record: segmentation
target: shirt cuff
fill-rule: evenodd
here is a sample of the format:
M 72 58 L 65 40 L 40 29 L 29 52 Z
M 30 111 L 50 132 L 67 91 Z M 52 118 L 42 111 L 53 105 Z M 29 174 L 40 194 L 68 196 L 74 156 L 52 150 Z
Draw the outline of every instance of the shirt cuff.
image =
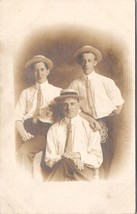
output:
M 92 168 L 96 168 L 100 167 L 101 164 L 103 160 L 101 157 L 99 158 L 98 159 L 96 155 L 86 154 L 88 153 L 84 154 L 86 153 L 81 153 L 81 161 L 85 164 Z
M 59 156 L 58 154 L 57 156 L 53 158 L 54 157 L 50 158 L 46 158 L 46 160 L 45 161 L 48 166 L 52 168 L 56 162 L 57 163 L 61 158 L 60 154 Z

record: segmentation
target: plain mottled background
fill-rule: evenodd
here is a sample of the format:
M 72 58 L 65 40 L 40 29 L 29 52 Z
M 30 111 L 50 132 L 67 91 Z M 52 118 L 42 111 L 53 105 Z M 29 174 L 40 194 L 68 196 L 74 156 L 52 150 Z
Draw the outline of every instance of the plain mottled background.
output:
M 1 95 L 0 100 L 0 130 L 1 134 L 0 141 L 1 150 L 0 167 L 1 175 L 0 184 L 1 188 L 0 197 L 0 208 L 3 213 L 49 213 L 125 213 L 134 213 L 135 183 L 134 175 L 135 173 L 134 163 L 135 157 L 134 147 L 134 87 L 134 30 L 135 26 L 134 21 L 135 16 L 134 11 L 135 6 L 133 0 L 59 0 L 35 0 L 23 1 L 11 0 L 0 1 L 0 27 L 1 31 L 0 38 L 0 69 L 1 73 L 0 84 L 0 91 Z M 42 54 L 52 59 L 54 63 L 54 67 L 49 76 L 49 82 L 54 85 L 64 88 L 68 86 L 70 82 L 81 74 L 81 68 L 75 62 L 73 58 L 73 52 L 79 47 L 86 44 L 92 45 L 101 50 L 103 57 L 103 61 L 95 68 L 99 73 L 112 78 L 121 90 L 125 103 L 123 110 L 119 116 L 118 129 L 116 136 L 116 150 L 111 172 L 111 180 L 97 184 L 87 183 L 71 183 L 65 184 L 61 183 L 45 184 L 35 183 L 25 175 L 21 174 L 17 169 L 15 162 L 15 153 L 14 148 L 15 144 L 14 125 L 13 113 L 15 105 L 23 88 L 28 87 L 31 83 L 24 68 L 24 63 L 34 55 L 38 54 Z
M 125 147 L 124 136 L 126 127 L 129 122 L 128 112 L 131 101 L 131 93 L 130 91 L 132 87 L 131 76 L 129 72 L 129 65 L 126 57 L 127 49 L 126 44 L 119 39 L 112 35 L 108 33 L 97 30 L 74 26 L 52 27 L 46 30 L 40 29 L 38 31 L 34 31 L 28 38 L 23 41 L 22 47 L 18 51 L 17 56 L 14 61 L 14 72 L 15 104 L 18 99 L 21 91 L 25 88 L 29 86 L 34 83 L 32 71 L 29 69 L 25 71 L 25 63 L 31 58 L 35 55 L 43 55 L 50 58 L 54 62 L 54 67 L 50 73 L 48 79 L 50 83 L 61 88 L 67 88 L 73 79 L 79 78 L 82 74 L 81 66 L 77 64 L 73 56 L 75 50 L 83 45 L 91 45 L 97 48 L 102 52 L 103 58 L 101 62 L 95 68 L 98 73 L 104 75 L 113 79 L 120 90 L 125 101 L 124 107 L 121 113 L 114 122 L 114 126 L 117 126 L 114 132 L 115 137 L 114 141 L 115 155 L 114 162 L 116 159 L 120 166 L 124 154 L 128 150 L 123 147 Z M 131 132 L 131 127 L 128 132 Z

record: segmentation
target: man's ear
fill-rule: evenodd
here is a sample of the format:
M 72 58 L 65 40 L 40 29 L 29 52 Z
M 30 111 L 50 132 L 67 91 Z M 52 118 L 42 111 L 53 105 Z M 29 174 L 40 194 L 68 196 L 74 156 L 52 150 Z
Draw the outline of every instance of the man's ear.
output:
M 51 70 L 47 70 L 47 77 L 49 75 L 50 71 Z
M 95 58 L 94 62 L 94 66 L 98 65 L 97 64 L 97 60 Z
M 78 106 L 80 109 L 80 101 L 78 99 Z

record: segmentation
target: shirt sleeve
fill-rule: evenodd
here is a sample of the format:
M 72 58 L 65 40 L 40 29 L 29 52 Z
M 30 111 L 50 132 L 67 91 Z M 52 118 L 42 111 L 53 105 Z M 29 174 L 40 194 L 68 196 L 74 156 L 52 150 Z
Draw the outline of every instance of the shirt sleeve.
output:
M 26 98 L 26 90 L 23 90 L 21 94 L 18 102 L 15 108 L 15 121 L 18 121 L 19 120 L 23 122 L 24 120 L 24 116 L 26 112 L 26 107 L 27 103 Z
M 99 132 L 94 132 L 91 130 L 89 138 L 89 141 L 87 147 L 87 152 L 84 153 L 83 151 L 81 154 L 81 160 L 87 165 L 92 168 L 99 168 L 101 165 L 103 161 L 102 149 L 100 144 L 101 138 L 101 137 Z
M 106 92 L 111 101 L 115 106 L 119 106 L 123 104 L 124 102 L 123 98 L 122 97 L 121 93 L 119 89 L 116 85 L 114 81 L 110 79 L 107 79 L 104 83 L 105 89 L 106 87 Z
M 59 155 L 58 154 L 57 139 L 57 135 L 58 137 L 56 127 L 53 125 L 49 130 L 47 136 L 47 143 L 46 150 L 45 161 L 48 166 L 51 167 L 59 160 L 61 159 L 61 156 Z

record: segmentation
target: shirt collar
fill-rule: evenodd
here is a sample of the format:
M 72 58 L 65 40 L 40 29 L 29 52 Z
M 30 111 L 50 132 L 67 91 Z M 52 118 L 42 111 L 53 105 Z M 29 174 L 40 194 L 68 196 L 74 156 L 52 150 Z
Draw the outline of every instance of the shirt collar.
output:
M 95 77 L 96 73 L 94 70 L 93 72 L 88 75 L 83 74 L 85 75 L 83 77 L 86 81 L 88 79 L 89 80 Z
M 79 123 L 78 122 L 80 117 L 78 113 L 76 116 L 70 119 L 66 117 L 65 116 L 64 120 L 67 125 L 70 121 L 72 125 L 73 124 Z
M 37 89 L 39 89 L 39 86 L 42 90 L 43 89 L 47 87 L 48 84 L 49 86 L 49 84 L 47 80 L 45 82 L 40 84 L 36 82 L 35 87 Z

